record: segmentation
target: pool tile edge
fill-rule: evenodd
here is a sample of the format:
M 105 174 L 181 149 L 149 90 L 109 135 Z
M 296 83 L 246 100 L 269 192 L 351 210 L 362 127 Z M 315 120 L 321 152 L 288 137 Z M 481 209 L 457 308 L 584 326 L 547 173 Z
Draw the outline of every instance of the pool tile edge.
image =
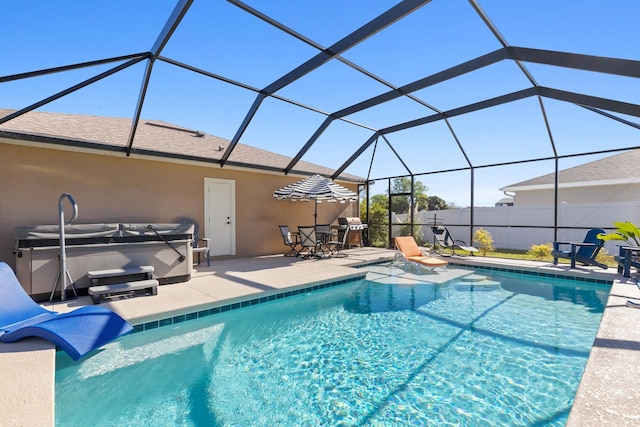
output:
M 168 326 L 188 320 L 192 320 L 256 305 L 315 291 L 356 281 L 366 278 L 366 272 L 363 272 L 336 279 L 304 284 L 279 290 L 276 292 L 247 295 L 237 298 L 210 303 L 200 307 L 193 307 L 192 311 L 176 313 L 164 313 L 162 318 L 140 322 L 131 321 L 134 328 L 133 332 L 140 332 L 166 326 Z

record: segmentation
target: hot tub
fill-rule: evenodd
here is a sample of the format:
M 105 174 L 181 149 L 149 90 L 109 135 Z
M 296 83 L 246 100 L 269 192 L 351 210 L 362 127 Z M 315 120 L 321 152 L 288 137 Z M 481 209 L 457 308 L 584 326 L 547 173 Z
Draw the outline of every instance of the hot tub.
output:
M 80 295 L 86 294 L 86 289 L 91 285 L 86 273 L 92 271 L 148 265 L 154 267 L 153 277 L 163 284 L 188 281 L 192 273 L 193 261 L 191 246 L 195 227 L 191 224 L 104 223 L 106 224 L 74 224 L 65 226 L 66 263 L 73 285 Z M 44 301 L 48 300 L 59 270 L 60 242 L 58 225 L 36 225 L 14 227 L 16 266 L 16 274 L 26 292 L 37 301 Z M 59 295 L 60 284 L 56 290 Z

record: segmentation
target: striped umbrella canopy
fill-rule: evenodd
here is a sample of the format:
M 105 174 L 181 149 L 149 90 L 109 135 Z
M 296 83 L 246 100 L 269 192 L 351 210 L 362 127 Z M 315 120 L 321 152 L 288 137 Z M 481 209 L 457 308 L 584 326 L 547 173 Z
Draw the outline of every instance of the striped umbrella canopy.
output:
M 317 204 L 321 201 L 338 202 L 354 201 L 358 200 L 358 194 L 340 185 L 335 183 L 329 179 L 316 174 L 302 180 L 286 186 L 278 190 L 274 191 L 273 197 L 278 200 L 305 201 L 314 201 L 315 210 L 314 211 L 314 226 L 317 218 Z

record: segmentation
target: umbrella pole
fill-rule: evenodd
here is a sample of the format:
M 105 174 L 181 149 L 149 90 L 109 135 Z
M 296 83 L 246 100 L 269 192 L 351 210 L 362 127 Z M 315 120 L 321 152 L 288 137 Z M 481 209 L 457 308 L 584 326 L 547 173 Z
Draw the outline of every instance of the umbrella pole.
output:
M 314 227 L 318 226 L 317 225 L 317 200 L 315 199 L 313 199 L 314 205 Z

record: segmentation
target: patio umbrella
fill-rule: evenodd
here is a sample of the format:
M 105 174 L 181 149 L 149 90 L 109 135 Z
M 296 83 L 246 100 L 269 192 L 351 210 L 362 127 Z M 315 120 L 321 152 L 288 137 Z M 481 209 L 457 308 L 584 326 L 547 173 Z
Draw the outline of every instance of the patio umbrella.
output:
M 314 201 L 314 225 L 316 225 L 317 219 L 317 204 L 321 201 L 337 202 L 354 201 L 358 200 L 358 194 L 340 185 L 335 183 L 329 179 L 316 174 L 302 180 L 286 186 L 278 190 L 274 191 L 273 198 L 280 200 L 288 199 L 292 201 Z

